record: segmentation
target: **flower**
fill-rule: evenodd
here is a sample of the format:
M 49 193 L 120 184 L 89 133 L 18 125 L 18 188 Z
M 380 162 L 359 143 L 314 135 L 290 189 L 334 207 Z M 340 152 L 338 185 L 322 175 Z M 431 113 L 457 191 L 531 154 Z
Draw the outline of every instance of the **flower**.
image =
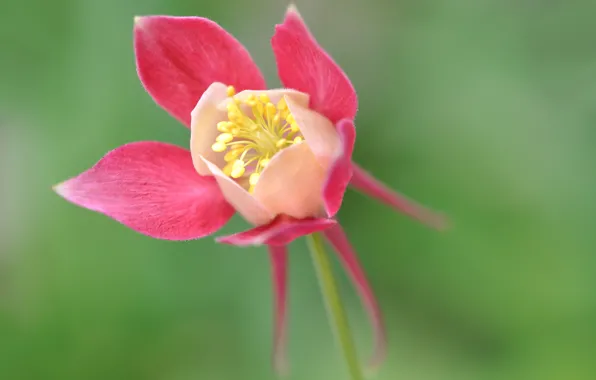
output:
M 283 367 L 285 333 L 287 244 L 298 237 L 321 231 L 333 247 L 353 280 L 373 323 L 376 339 L 375 364 L 384 357 L 385 340 L 379 307 L 355 254 L 340 225 L 333 218 L 339 209 L 348 184 L 411 216 L 435 226 L 441 223 L 441 218 L 389 189 L 353 162 L 351 158 L 355 140 L 354 118 L 357 110 L 356 92 L 345 73 L 317 43 L 295 8 L 291 5 L 282 24 L 277 25 L 271 41 L 283 89 L 268 90 L 261 72 L 241 43 L 213 21 L 198 17 L 148 16 L 135 18 L 134 37 L 137 71 L 143 85 L 154 101 L 191 130 L 190 151 L 161 142 L 138 142 L 125 145 L 110 152 L 89 170 L 56 186 L 56 192 L 72 203 L 104 214 L 141 233 L 158 239 L 181 240 L 201 238 L 215 233 L 237 212 L 254 226 L 250 230 L 219 238 L 219 242 L 236 245 L 267 245 L 271 258 L 276 299 L 275 348 L 277 368 Z

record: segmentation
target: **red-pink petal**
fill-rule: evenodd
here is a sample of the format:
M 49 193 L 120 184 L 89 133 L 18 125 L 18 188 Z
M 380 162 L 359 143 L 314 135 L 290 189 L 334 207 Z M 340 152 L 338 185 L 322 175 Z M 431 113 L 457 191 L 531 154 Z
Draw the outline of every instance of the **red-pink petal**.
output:
M 326 238 L 335 249 L 339 258 L 347 271 L 362 299 L 362 301 L 368 313 L 374 330 L 375 342 L 375 347 L 373 356 L 371 362 L 371 367 L 376 367 L 384 360 L 386 353 L 386 336 L 383 322 L 381 312 L 375 297 L 357 257 L 341 226 L 338 224 L 333 227 L 323 232 Z
M 274 322 L 275 326 L 274 335 L 273 363 L 276 370 L 279 374 L 287 374 L 288 368 L 286 351 L 287 301 L 287 248 L 284 244 L 277 246 L 268 246 L 270 256 L 274 294 Z
M 336 221 L 331 219 L 319 218 L 294 219 L 281 214 L 268 224 L 264 225 L 232 235 L 217 238 L 217 242 L 239 246 L 261 245 L 265 244 L 270 245 L 285 245 L 302 236 L 317 232 L 322 231 L 335 225 Z
M 315 40 L 295 8 L 291 6 L 288 10 L 283 23 L 276 26 L 274 35 L 271 42 L 276 59 L 279 76 L 285 87 L 293 89 L 310 94 L 310 107 L 321 113 L 334 123 L 345 118 L 353 120 L 356 114 L 358 103 L 356 93 L 349 79 L 343 71 Z
M 247 89 L 260 90 L 267 87 L 260 71 L 243 45 L 216 23 L 208 19 L 196 17 L 147 16 L 135 18 L 134 37 L 134 44 L 138 74 L 145 88 L 157 103 L 188 127 L 190 124 L 191 112 L 208 86 L 215 82 L 233 85 L 238 91 Z
M 341 206 L 344 194 L 352 176 L 352 170 L 351 159 L 355 142 L 356 132 L 352 120 L 344 119 L 337 124 L 337 131 L 340 137 L 342 148 L 340 153 L 328 171 L 328 176 L 324 185 L 323 192 L 323 198 L 326 212 L 328 217 L 332 217 L 337 213 Z
M 375 178 L 369 173 L 360 167 L 356 163 L 352 163 L 353 174 L 350 185 L 359 191 L 382 202 L 407 215 L 417 220 L 434 228 L 441 230 L 447 228 L 447 221 L 445 217 L 432 211 L 400 194 L 392 190 Z
M 193 166 L 190 152 L 176 146 L 158 142 L 137 142 L 122 146 L 110 152 L 89 170 L 56 186 L 56 192 L 72 203 L 88 209 L 102 213 L 143 234 L 156 238 L 170 240 L 188 240 L 207 236 L 219 230 L 234 214 L 234 210 L 224 199 L 214 178 L 199 176 Z

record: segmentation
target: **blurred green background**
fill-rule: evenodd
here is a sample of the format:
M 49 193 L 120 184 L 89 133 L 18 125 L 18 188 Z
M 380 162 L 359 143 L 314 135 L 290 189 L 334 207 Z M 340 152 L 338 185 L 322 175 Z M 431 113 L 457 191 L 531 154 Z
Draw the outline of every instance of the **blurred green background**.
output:
M 594 167 L 596 160 L 596 2 L 584 0 L 297 0 L 298 7 L 318 39 L 348 73 L 359 93 L 357 160 L 388 184 L 452 217 L 455 227 L 447 233 L 436 233 L 356 193 L 348 192 L 339 218 L 348 231 L 384 309 L 390 343 L 389 358 L 376 378 L 417 380 L 508 379 L 572 380 L 596 378 L 596 182 Z M 113 379 L 182 380 L 273 379 L 270 362 L 272 313 L 269 265 L 264 249 L 239 249 L 218 245 L 211 239 L 182 243 L 161 242 L 138 235 L 105 217 L 70 205 L 50 191 L 52 185 L 87 169 L 107 151 L 133 140 L 159 140 L 188 146 L 189 132 L 156 106 L 142 88 L 135 73 L 132 45 L 132 16 L 148 14 L 199 15 L 217 20 L 247 46 L 273 86 L 278 86 L 269 39 L 288 2 L 283 1 L 129 0 L 4 0 L 0 14 L 0 305 L 0 378 L 8 380 L 74 380 Z M 301 241 L 292 245 L 289 340 L 293 380 L 341 379 L 347 376 L 330 333 L 305 245 Z M 363 361 L 371 350 L 370 328 L 349 280 L 337 269 Z M 243 230 L 247 225 L 237 217 L 221 233 Z

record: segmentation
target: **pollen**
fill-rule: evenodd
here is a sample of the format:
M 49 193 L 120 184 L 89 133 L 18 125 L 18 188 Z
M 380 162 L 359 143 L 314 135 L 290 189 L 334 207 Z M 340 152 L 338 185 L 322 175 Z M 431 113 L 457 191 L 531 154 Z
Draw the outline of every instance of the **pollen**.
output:
M 304 139 L 294 117 L 288 108 L 284 98 L 273 103 L 267 93 L 251 94 L 242 99 L 238 98 L 234 86 L 229 86 L 226 93 L 230 99 L 227 105 L 227 113 L 228 119 L 217 123 L 216 128 L 220 132 L 212 146 L 213 152 L 224 153 L 223 158 L 226 163 L 222 170 L 224 174 L 234 179 L 245 180 L 237 182 L 252 193 L 260 178 L 263 170 L 277 152 L 293 145 L 302 143 Z
M 253 172 L 250 176 L 249 179 L 249 184 L 252 186 L 256 185 L 260 176 L 260 173 Z
M 218 141 L 212 145 L 212 150 L 216 152 L 222 152 L 226 150 L 227 149 L 226 144 Z
M 244 174 L 246 169 L 245 168 L 245 164 L 242 160 L 238 160 L 234 162 L 230 175 L 231 177 L 236 179 L 242 177 Z
M 218 136 L 217 135 L 216 141 L 219 142 L 227 143 L 233 140 L 234 136 L 230 133 L 223 133 Z
M 270 102 L 269 97 L 265 94 L 260 94 L 259 96 L 259 100 L 263 103 L 268 103 Z
M 279 139 L 276 143 L 276 147 L 279 148 L 283 148 L 284 146 L 287 142 L 288 141 L 284 138 Z
M 219 122 L 217 125 L 217 130 L 221 132 L 230 132 L 230 127 L 234 126 L 232 125 L 234 124 L 227 121 L 222 121 L 224 122 Z

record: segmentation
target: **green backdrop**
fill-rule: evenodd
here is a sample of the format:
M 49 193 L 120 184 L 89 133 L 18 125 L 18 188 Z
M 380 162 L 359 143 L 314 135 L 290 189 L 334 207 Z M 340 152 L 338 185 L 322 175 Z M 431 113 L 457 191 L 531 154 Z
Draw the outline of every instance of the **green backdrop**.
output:
M 584 0 L 298 0 L 297 5 L 317 38 L 349 74 L 360 96 L 355 159 L 391 186 L 451 216 L 455 228 L 445 233 L 436 233 L 356 193 L 349 192 L 339 216 L 358 251 L 385 313 L 390 343 L 389 358 L 376 378 L 389 380 L 592 379 L 596 371 L 596 212 L 594 164 L 596 160 L 596 2 Z M 135 73 L 132 45 L 133 16 L 148 14 L 201 15 L 214 19 L 245 43 L 273 86 L 278 86 L 269 39 L 286 6 L 286 1 L 126 0 L 4 0 L 0 14 L 0 184 L 0 378 L 8 380 L 182 380 L 273 379 L 270 360 L 272 319 L 269 265 L 264 248 L 240 249 L 216 244 L 212 239 L 181 243 L 162 242 L 143 237 L 102 216 L 70 205 L 51 192 L 51 186 L 90 167 L 107 151 L 133 140 L 158 140 L 188 146 L 189 132 L 155 105 L 142 88 Z M 292 244 L 289 340 L 293 380 L 343 379 L 347 375 L 334 344 L 305 245 L 302 241 Z M 341 286 L 363 361 L 371 349 L 370 327 L 348 280 L 340 274 Z M 236 217 L 222 233 L 244 229 L 246 224 Z

